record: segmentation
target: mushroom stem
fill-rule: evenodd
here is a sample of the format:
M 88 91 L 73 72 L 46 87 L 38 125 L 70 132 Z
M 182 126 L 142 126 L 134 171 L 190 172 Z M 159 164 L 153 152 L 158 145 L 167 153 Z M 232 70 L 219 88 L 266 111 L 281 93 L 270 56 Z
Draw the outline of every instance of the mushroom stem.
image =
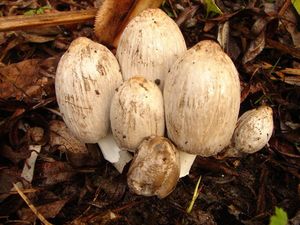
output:
M 98 143 L 98 144 L 100 147 L 103 155 L 106 160 L 112 163 L 115 168 L 116 168 L 121 174 L 126 164 L 132 159 L 132 155 L 129 152 L 121 150 L 117 145 L 114 139 L 113 138 L 112 134 L 108 134 L 107 136 L 101 139 Z
M 180 161 L 180 178 L 185 176 L 188 175 L 193 163 L 194 162 L 197 155 L 187 153 L 183 151 L 179 151 Z

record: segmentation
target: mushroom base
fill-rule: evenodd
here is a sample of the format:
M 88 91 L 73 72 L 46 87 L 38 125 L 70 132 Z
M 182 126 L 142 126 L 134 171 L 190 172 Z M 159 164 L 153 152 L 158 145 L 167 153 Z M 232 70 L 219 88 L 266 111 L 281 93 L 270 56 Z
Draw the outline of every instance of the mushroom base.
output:
M 117 145 L 112 135 L 113 134 L 108 134 L 107 136 L 101 139 L 98 143 L 101 149 L 101 151 L 105 159 L 113 164 L 114 168 L 115 167 L 121 174 L 126 164 L 132 159 L 132 155 L 128 152 L 120 149 Z

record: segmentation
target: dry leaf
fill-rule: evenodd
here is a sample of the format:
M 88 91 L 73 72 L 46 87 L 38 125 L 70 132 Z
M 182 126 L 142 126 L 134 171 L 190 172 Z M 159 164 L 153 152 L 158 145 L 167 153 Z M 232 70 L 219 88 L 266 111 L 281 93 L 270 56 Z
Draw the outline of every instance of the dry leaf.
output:
M 224 22 L 226 23 L 220 23 L 218 29 L 218 35 L 217 39 L 220 44 L 222 48 L 229 56 L 234 62 L 238 57 L 241 52 L 237 44 L 237 43 L 230 34 L 230 26 L 229 21 Z
M 264 2 L 263 4 L 264 8 L 263 6 L 264 11 L 267 15 L 272 16 L 276 15 L 278 12 L 278 8 L 276 4 L 269 2 Z
M 255 83 L 251 81 L 250 82 L 250 83 L 242 89 L 241 96 L 241 102 L 242 102 L 247 98 L 249 94 L 254 94 L 258 92 L 263 90 L 263 85 L 260 83 Z
M 36 171 L 39 171 L 36 175 L 35 179 L 41 181 L 41 185 L 52 185 L 63 182 L 68 181 L 75 175 L 75 173 L 70 165 L 69 166 L 66 162 L 54 161 L 52 162 L 45 162 L 40 165 L 37 165 Z
M 200 5 L 195 5 L 197 6 L 191 6 L 187 8 L 184 9 L 184 10 L 179 16 L 176 20 L 177 25 L 180 26 L 185 22 L 193 18 L 198 9 L 199 9 Z
M 50 136 L 50 140 L 49 144 L 53 147 L 57 147 L 61 151 L 66 152 L 68 160 L 73 166 L 78 167 L 90 165 L 88 166 L 94 166 L 98 164 L 100 160 L 99 155 L 95 155 L 95 152 L 89 151 L 85 144 L 77 139 L 76 137 L 72 135 L 66 125 L 63 121 L 54 120 L 49 123 L 51 132 Z
M 300 224 L 300 210 L 298 210 L 295 216 L 289 220 L 290 224 L 291 225 L 295 225 Z M 299 188 L 300 190 L 300 185 Z
M 297 48 L 299 48 L 300 46 L 300 32 L 298 31 L 297 24 L 297 14 L 296 16 L 293 10 L 291 5 L 285 12 L 286 13 L 282 16 L 282 20 L 281 21 L 283 25 L 284 25 L 286 29 L 290 34 L 292 38 L 294 46 Z
M 245 64 L 253 59 L 262 52 L 265 47 L 265 41 L 266 43 L 265 37 L 266 27 L 269 22 L 274 18 L 270 17 L 266 17 L 268 18 L 263 17 L 259 17 L 254 24 L 251 29 L 251 34 L 255 36 L 256 38 L 253 40 L 252 40 L 248 49 L 244 55 L 242 62 Z
M 285 68 L 280 71 L 280 72 L 289 74 L 294 75 L 300 76 L 300 69 L 298 68 Z
M 49 124 L 50 130 L 51 131 L 50 138 L 50 142 L 49 142 L 52 147 L 56 146 L 60 146 L 59 149 L 63 151 L 68 151 L 76 154 L 77 153 L 79 154 L 88 153 L 88 151 L 84 143 L 79 141 L 79 140 L 72 135 L 66 125 L 63 121 L 56 120 L 52 120 Z
M 32 101 L 35 97 L 37 101 L 51 93 L 52 92 L 48 90 L 53 88 L 54 79 L 49 77 L 43 76 L 39 73 L 41 68 L 42 64 L 41 60 L 37 59 L 32 59 L 28 60 L 25 60 L 19 63 L 13 64 L 8 65 L 0 68 L 0 98 L 5 99 L 14 98 L 17 100 L 23 100 Z
M 256 39 L 251 42 L 249 47 L 244 56 L 242 61 L 244 65 L 245 64 L 250 61 L 254 59 L 257 55 L 261 53 L 265 46 L 265 33 L 264 31 L 260 33 Z
M 25 159 L 29 157 L 30 156 L 30 152 L 29 151 L 15 150 L 12 149 L 11 146 L 7 145 L 2 145 L 0 149 L 0 153 L 1 157 L 5 158 L 9 160 L 13 163 L 16 164 Z
M 45 134 L 45 133 L 44 129 L 40 127 L 31 127 L 27 130 L 29 131 L 27 133 L 30 137 L 29 141 L 30 139 L 33 143 L 37 144 L 41 142 L 42 140 L 43 142 L 43 138 Z
M 2 39 L 3 43 L 1 44 L 4 44 L 7 40 L 8 42 L 5 48 L 1 51 L 0 60 L 1 62 L 4 59 L 10 50 L 23 43 L 24 41 L 23 39 L 18 36 L 17 36 L 11 40 L 9 38 Z M 9 36 L 14 34 L 14 32 L 9 33 L 11 34 L 5 35 L 8 37 L 10 37 Z
M 115 213 L 110 210 L 100 213 L 95 213 L 85 216 L 85 215 L 76 219 L 69 224 L 74 225 L 81 225 L 96 224 L 103 225 L 110 224 L 114 221 L 120 218 L 120 215 L 119 215 Z
M 284 82 L 289 84 L 294 85 L 300 86 L 300 77 L 298 76 L 285 76 L 285 78 L 283 80 Z
M 274 66 L 266 62 L 262 62 L 260 66 L 258 64 L 258 67 L 262 66 L 261 67 L 266 70 L 272 70 L 272 72 L 276 74 L 282 81 L 289 84 L 294 85 L 300 86 L 300 69 L 296 68 L 286 68 L 282 69 Z M 279 78 L 272 76 L 271 75 L 271 79 L 276 80 Z M 294 75 L 292 76 L 288 76 L 290 75 Z M 289 75 L 287 75 L 288 73 Z
M 228 50 L 229 38 L 230 29 L 229 25 L 229 21 L 225 21 L 227 22 L 221 23 L 219 24 L 218 29 L 218 34 L 217 39 L 223 50 L 226 51 L 227 48 Z
M 35 206 L 35 207 L 39 213 L 43 215 L 46 218 L 53 218 L 57 216 L 57 215 L 67 202 L 69 200 L 59 200 L 50 203 L 38 206 Z M 33 213 L 31 209 L 27 208 L 22 208 L 18 213 L 21 219 L 27 221 L 34 222 L 36 218 L 35 214 Z
M 20 177 L 21 171 L 14 167 L 10 167 L 9 169 L 1 169 L 0 172 L 0 184 L 1 182 L 0 189 L 0 201 L 3 200 L 3 196 L 1 195 L 5 195 L 6 198 L 7 196 L 6 194 L 10 192 L 13 186 L 12 184 L 20 180 Z
M 25 32 L 21 32 L 20 35 L 25 38 L 25 39 L 27 42 L 36 43 L 43 43 L 55 40 L 55 36 L 50 37 L 48 36 L 44 36 L 31 33 Z

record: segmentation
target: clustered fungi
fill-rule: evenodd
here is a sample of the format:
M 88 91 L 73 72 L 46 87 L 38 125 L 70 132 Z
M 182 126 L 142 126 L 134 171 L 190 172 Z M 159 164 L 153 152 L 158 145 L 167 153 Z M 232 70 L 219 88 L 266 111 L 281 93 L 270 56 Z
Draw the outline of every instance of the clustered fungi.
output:
M 240 156 L 241 152 L 253 153 L 263 148 L 270 139 L 273 129 L 272 108 L 265 106 L 247 112 L 238 119 L 240 103 L 240 87 L 238 73 L 232 61 L 215 41 L 203 40 L 187 51 L 182 34 L 172 19 L 159 9 L 147 9 L 130 21 L 122 35 L 117 49 L 116 58 L 105 46 L 82 37 L 75 39 L 62 57 L 58 65 L 55 84 L 57 100 L 63 119 L 73 134 L 82 141 L 88 143 L 98 143 L 105 158 L 113 164 L 120 173 L 124 167 L 132 158 L 131 151 L 134 155 L 127 176 L 128 186 L 134 193 L 147 196 L 155 195 L 163 199 L 174 189 L 179 178 L 188 174 L 196 155 L 207 157 L 216 155 L 224 149 L 229 156 Z M 165 126 L 168 132 L 165 138 Z

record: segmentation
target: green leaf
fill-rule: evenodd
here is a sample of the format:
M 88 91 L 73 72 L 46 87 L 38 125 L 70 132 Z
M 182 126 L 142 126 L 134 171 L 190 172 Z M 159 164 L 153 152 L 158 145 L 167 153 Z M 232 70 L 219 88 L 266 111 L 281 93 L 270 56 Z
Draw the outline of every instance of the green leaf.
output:
M 292 3 L 298 14 L 300 15 L 300 0 L 292 0 Z
M 217 14 L 222 14 L 222 12 L 216 4 L 214 0 L 204 0 L 204 2 L 206 5 L 206 17 L 211 14 L 213 16 Z
M 28 16 L 32 16 L 36 14 L 36 10 L 34 9 L 30 9 L 32 10 L 29 10 L 25 12 L 24 11 L 24 15 Z
M 271 216 L 270 221 L 270 225 L 287 225 L 288 223 L 288 217 L 286 212 L 281 208 L 275 207 L 275 215 Z
M 31 9 L 25 12 L 24 15 L 32 16 L 38 14 L 44 14 L 46 9 L 51 9 L 51 7 L 47 5 L 45 6 L 43 6 L 36 9 Z

